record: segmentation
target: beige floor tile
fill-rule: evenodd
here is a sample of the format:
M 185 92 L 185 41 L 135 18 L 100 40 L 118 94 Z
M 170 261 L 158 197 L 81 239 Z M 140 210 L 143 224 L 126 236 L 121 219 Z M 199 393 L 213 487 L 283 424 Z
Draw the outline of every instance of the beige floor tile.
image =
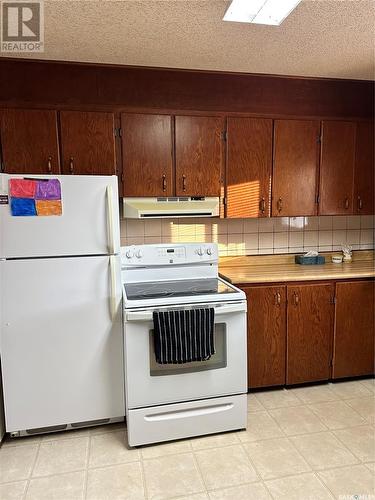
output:
M 37 444 L 32 445 L 28 445 L 16 447 L 5 447 L 0 449 L 0 483 L 15 481 L 26 479 L 30 476 L 37 452 L 38 448 Z
M 170 442 L 166 443 L 142 447 L 141 454 L 143 459 L 149 459 L 164 456 L 191 452 L 191 444 L 190 440 L 182 440 L 180 441 Z
M 314 386 L 308 387 L 302 387 L 289 390 L 304 403 L 309 404 L 336 400 L 340 398 L 331 388 L 331 384 L 327 384 L 323 385 L 319 384 Z
M 101 434 L 109 432 L 122 430 L 126 428 L 125 422 L 124 421 L 120 422 L 111 424 L 107 424 L 98 426 L 91 427 L 88 429 L 90 434 L 92 435 L 97 434 Z
M 65 431 L 50 433 L 41 435 L 41 439 L 44 443 L 46 441 L 63 440 L 84 437 L 88 437 L 89 433 L 89 429 L 87 428 L 83 428 L 85 429 L 77 429 Z
M 257 393 L 257 397 L 263 406 L 267 409 L 272 409 L 284 407 L 295 406 L 303 404 L 300 399 L 298 399 L 292 391 L 285 389 L 276 390 L 268 391 Z
M 369 470 L 375 474 L 375 462 L 371 462 L 373 463 L 368 463 L 364 464 Z
M 350 406 L 364 418 L 365 418 L 367 422 L 371 424 L 375 424 L 375 397 L 367 397 L 365 398 L 361 398 L 351 399 L 346 401 Z
M 147 491 L 149 500 L 158 500 L 177 496 L 190 495 L 194 493 L 204 492 L 205 489 L 195 463 L 193 453 L 161 457 L 148 460 L 144 460 L 143 464 Z
M 42 438 L 38 435 L 39 436 L 31 436 L 16 438 L 11 438 L 8 436 L 5 437 L 1 444 L 1 448 L 21 446 L 33 444 L 38 444 L 40 443 Z
M 267 481 L 266 484 L 275 500 L 332 500 L 334 497 L 315 475 L 311 473 L 310 473 Z
M 330 432 L 324 432 L 300 436 L 296 436 L 291 438 L 292 441 L 297 448 L 314 470 L 320 470 L 331 467 L 349 465 L 358 463 L 358 459 Z
M 247 395 L 247 404 L 248 412 L 251 413 L 262 411 L 266 410 L 265 409 L 260 402 L 257 397 L 257 395 L 251 393 Z
M 318 475 L 336 497 L 340 496 L 347 498 L 362 498 L 366 495 L 374 495 L 375 487 L 375 477 L 365 466 L 361 465 L 346 467 L 319 472 Z
M 240 443 L 236 432 L 228 432 L 228 433 L 224 433 L 207 436 L 201 438 L 193 439 L 191 441 L 191 445 L 194 451 L 195 450 L 214 448 L 237 444 Z
M 26 500 L 82 500 L 84 496 L 85 471 L 77 472 L 33 479 L 30 482 L 25 499 Z
M 364 379 L 360 380 L 360 383 L 364 385 L 367 389 L 374 393 L 375 393 L 375 378 L 370 378 L 368 379 Z
M 241 442 L 250 442 L 265 439 L 279 437 L 284 436 L 281 430 L 276 423 L 272 418 L 267 412 L 258 412 L 253 414 L 249 414 L 248 417 L 247 429 L 244 431 L 239 431 L 238 436 Z
M 330 384 L 331 387 L 334 393 L 338 395 L 342 399 L 348 399 L 360 397 L 367 397 L 372 396 L 372 392 L 367 388 L 359 381 L 349 381 L 345 382 L 337 382 Z
M 140 462 L 133 462 L 135 463 L 123 464 L 102 468 L 88 470 L 87 487 L 87 491 L 86 500 L 142 500 L 145 498 L 144 491 L 141 468 Z
M 346 402 L 340 400 L 340 401 L 321 403 L 308 406 L 321 420 L 328 428 L 332 430 L 365 424 L 366 422 L 360 415 L 346 404 Z
M 357 457 L 364 462 L 368 462 L 375 461 L 375 429 L 371 426 L 360 426 L 336 431 L 333 432 L 339 440 L 344 443 L 347 448 Z
M 265 487 L 262 483 L 252 483 L 221 490 L 209 492 L 209 496 L 210 500 L 251 500 L 249 499 L 258 500 L 271 500 L 272 498 Z
M 49 475 L 60 473 L 75 471 L 83 469 L 87 466 L 87 455 L 89 439 L 87 438 L 81 438 L 53 441 L 42 442 L 39 451 L 35 467 L 33 473 L 33 477 Z
M 8 483 L 0 485 L 0 500 L 23 500 L 24 496 L 25 488 L 26 490 L 27 481 L 19 481 L 21 482 Z
M 303 458 L 294 447 L 288 438 L 273 439 L 251 443 L 243 444 L 252 462 L 263 479 L 269 479 L 306 472 L 311 470 L 309 466 Z
M 259 479 L 255 471 L 241 445 L 235 445 L 221 448 L 197 451 L 195 455 L 206 486 L 208 490 L 223 488 L 252 482 Z
M 282 429 L 288 436 L 328 430 L 319 419 L 307 406 L 300 406 L 298 407 L 282 408 L 269 411 L 271 415 Z
M 119 431 L 111 432 L 102 434 L 98 434 L 91 436 L 89 458 L 89 468 L 98 467 L 138 461 L 141 458 L 138 449 L 128 447 L 126 433 L 123 429 Z
M 178 497 L 178 500 L 209 500 L 209 497 L 207 493 L 200 493 L 191 495 L 188 496 Z

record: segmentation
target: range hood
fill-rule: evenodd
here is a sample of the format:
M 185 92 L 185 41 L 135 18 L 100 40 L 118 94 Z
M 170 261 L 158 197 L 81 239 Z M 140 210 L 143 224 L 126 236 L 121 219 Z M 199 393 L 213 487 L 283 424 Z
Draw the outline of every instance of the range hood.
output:
M 179 217 L 212 217 L 219 216 L 219 197 L 159 197 L 155 198 L 123 198 L 123 218 L 159 218 L 164 217 L 168 218 Z

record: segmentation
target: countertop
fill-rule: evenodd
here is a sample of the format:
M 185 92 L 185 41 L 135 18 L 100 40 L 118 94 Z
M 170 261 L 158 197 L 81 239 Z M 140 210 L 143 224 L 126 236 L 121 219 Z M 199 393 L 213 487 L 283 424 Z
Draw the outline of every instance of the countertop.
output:
M 327 262 L 322 265 L 300 265 L 294 263 L 294 254 L 265 256 L 250 256 L 224 257 L 220 259 L 219 268 L 220 276 L 234 284 L 268 283 L 279 282 L 313 281 L 317 280 L 366 278 L 375 277 L 375 270 L 374 251 L 357 251 L 353 253 L 353 259 L 352 263 L 334 264 L 331 261 L 331 255 L 340 252 L 324 253 Z

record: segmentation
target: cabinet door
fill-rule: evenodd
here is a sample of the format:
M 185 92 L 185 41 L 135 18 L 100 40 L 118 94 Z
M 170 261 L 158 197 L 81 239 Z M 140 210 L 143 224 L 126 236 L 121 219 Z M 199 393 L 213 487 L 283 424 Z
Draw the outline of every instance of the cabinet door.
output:
M 362 122 L 357 124 L 356 147 L 355 169 L 354 180 L 354 213 L 365 215 L 370 215 L 374 213 L 374 123 Z
M 333 322 L 333 314 L 334 308 L 333 304 L 334 284 L 318 284 L 313 285 L 287 286 L 288 303 L 287 322 L 288 326 L 287 335 L 287 384 L 295 384 L 328 379 L 330 375 L 330 366 L 332 346 Z
M 270 216 L 270 190 L 272 170 L 272 120 L 244 117 L 229 117 L 227 124 L 227 173 L 226 177 L 227 189 L 227 217 L 265 217 Z
M 64 174 L 97 175 L 112 175 L 116 174 L 115 140 L 114 125 L 114 117 L 113 113 L 97 112 L 64 111 L 60 113 L 61 131 L 62 159 L 62 170 Z
M 124 184 L 123 190 L 125 196 L 170 196 L 174 194 L 173 179 L 172 146 L 172 132 L 171 117 L 167 115 L 127 114 L 121 114 L 123 164 Z
M 352 122 L 322 121 L 322 128 L 321 160 L 320 171 L 320 196 L 319 215 L 345 215 L 353 213 L 353 187 L 356 129 L 356 124 Z
M 222 141 L 223 119 L 220 117 L 190 116 L 175 116 L 175 123 L 176 173 L 176 196 L 220 196 L 222 165 Z
M 286 342 L 286 286 L 275 286 L 265 287 L 255 287 L 245 288 L 248 304 L 248 388 L 262 387 L 285 384 L 285 364 Z
M 320 123 L 316 121 L 294 120 L 275 120 L 274 127 L 274 155 L 272 193 L 272 216 L 296 216 L 303 215 L 308 216 L 317 214 L 317 188 L 319 153 L 319 145 Z
M 374 373 L 374 289 L 375 283 L 370 281 L 361 281 L 357 282 L 337 283 L 336 288 L 336 296 L 337 300 L 336 309 L 336 320 L 334 340 L 333 378 L 349 377 L 363 375 L 369 375 Z
M 56 174 L 60 172 L 57 126 L 57 115 L 55 111 L 44 110 L 4 109 L 0 115 L 0 129 L 3 167 L 3 171 L 9 173 L 44 174 Z

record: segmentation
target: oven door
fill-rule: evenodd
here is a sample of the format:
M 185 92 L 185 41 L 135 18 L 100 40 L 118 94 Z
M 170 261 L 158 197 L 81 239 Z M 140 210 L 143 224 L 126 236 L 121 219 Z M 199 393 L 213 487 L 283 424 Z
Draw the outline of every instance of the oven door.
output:
M 126 397 L 128 409 L 140 408 L 148 406 L 178 402 L 243 393 L 247 391 L 247 364 L 246 301 L 239 302 L 212 304 L 196 304 L 195 307 L 215 307 L 215 341 L 216 353 L 207 361 L 182 364 L 161 365 L 156 362 L 153 344 L 153 330 L 152 309 L 126 311 L 124 329 Z M 166 307 L 157 310 L 170 310 L 174 308 Z

